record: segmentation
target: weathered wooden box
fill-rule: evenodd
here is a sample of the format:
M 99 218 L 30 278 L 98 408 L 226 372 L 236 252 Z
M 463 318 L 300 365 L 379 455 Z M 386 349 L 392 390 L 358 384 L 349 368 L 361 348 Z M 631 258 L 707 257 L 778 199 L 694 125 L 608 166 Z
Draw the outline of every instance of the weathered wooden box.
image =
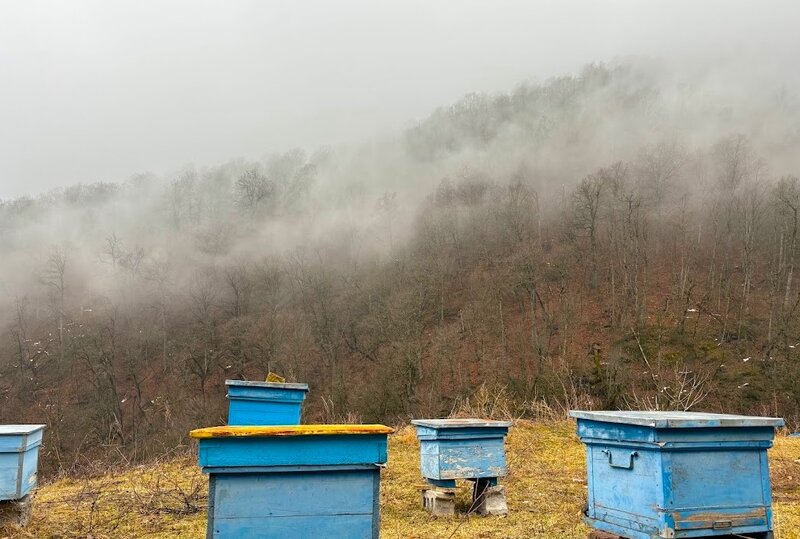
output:
M 511 425 L 510 421 L 492 421 L 476 419 L 424 419 L 411 421 L 416 428 L 417 437 L 420 441 L 420 464 L 422 476 L 434 483 L 449 487 L 455 479 L 496 478 L 506 476 L 507 470 L 504 440 Z
M 382 425 L 305 425 L 301 426 L 232 426 L 193 430 L 190 436 L 199 439 L 199 463 L 209 476 L 209 494 L 207 538 L 306 538 L 310 537 L 372 539 L 379 538 L 379 500 L 380 466 L 387 461 L 387 436 L 393 429 Z
M 37 485 L 38 458 L 45 425 L 0 425 L 0 501 L 13 500 L 19 500 L 34 490 Z
M 308 385 L 297 383 L 283 383 L 231 380 L 226 380 L 227 394 L 229 400 L 228 425 L 296 425 L 300 423 L 303 402 L 308 391 Z
M 586 446 L 588 489 L 587 523 L 596 529 L 617 534 L 630 539 L 672 539 L 739 535 L 761 539 L 772 538 L 772 512 L 767 450 L 772 444 L 775 428 L 784 425 L 783 419 L 686 412 L 571 411 L 570 416 L 577 418 L 579 437 Z

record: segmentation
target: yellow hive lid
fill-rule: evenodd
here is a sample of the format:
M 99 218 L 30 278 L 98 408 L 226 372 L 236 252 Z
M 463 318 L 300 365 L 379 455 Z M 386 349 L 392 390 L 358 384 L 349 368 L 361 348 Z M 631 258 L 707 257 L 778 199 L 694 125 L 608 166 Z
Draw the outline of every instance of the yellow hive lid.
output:
M 190 437 L 198 439 L 233 437 L 255 437 L 288 436 L 329 435 L 350 435 L 391 434 L 395 430 L 385 425 L 375 424 L 311 424 L 309 425 L 267 426 L 252 426 L 248 425 L 236 426 L 220 426 L 195 429 L 190 432 Z

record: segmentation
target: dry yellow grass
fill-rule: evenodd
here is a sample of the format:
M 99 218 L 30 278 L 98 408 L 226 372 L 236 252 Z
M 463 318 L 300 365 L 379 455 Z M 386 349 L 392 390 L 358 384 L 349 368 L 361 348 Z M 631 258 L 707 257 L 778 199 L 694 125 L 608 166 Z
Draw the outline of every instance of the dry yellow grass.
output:
M 122 538 L 137 537 L 172 538 L 203 537 L 205 532 L 205 508 L 207 501 L 207 478 L 202 475 L 194 460 L 187 456 L 133 468 L 99 477 L 80 479 L 62 479 L 39 488 L 34 502 L 32 519 L 26 529 L 13 531 L 9 537 L 29 538 Z
M 509 475 L 503 482 L 506 486 L 510 515 L 505 518 L 486 518 L 475 515 L 461 518 L 433 518 L 421 508 L 420 491 L 424 483 L 419 473 L 418 445 L 413 429 L 407 428 L 400 431 L 392 439 L 390 460 L 382 486 L 382 537 L 389 539 L 398 538 L 438 538 L 461 537 L 502 538 L 517 537 L 559 539 L 586 538 L 588 530 L 581 522 L 580 513 L 584 500 L 584 451 L 574 432 L 574 424 L 569 422 L 547 424 L 518 422 L 508 438 Z M 462 511 L 470 506 L 470 489 L 466 485 L 460 491 Z
M 574 424 L 567 421 L 551 423 L 518 422 L 508 439 L 509 476 L 506 481 L 510 515 L 506 518 L 480 517 L 434 518 L 421 509 L 420 488 L 424 485 L 418 470 L 418 445 L 412 428 L 404 428 L 390 438 L 389 464 L 383 473 L 381 497 L 382 515 L 382 538 L 497 538 L 586 539 L 588 528 L 581 523 L 580 512 L 585 496 L 583 449 L 574 433 Z M 0 536 L 27 538 L 100 538 L 123 537 L 179 538 L 203 537 L 205 530 L 206 479 L 191 458 L 184 457 L 90 479 L 65 479 L 43 486 L 38 492 L 30 525 L 24 530 L 9 530 Z M 778 539 L 800 539 L 800 439 L 779 437 L 770 455 L 772 469 L 777 533 Z M 460 498 L 462 509 L 469 505 L 467 487 L 463 486 Z

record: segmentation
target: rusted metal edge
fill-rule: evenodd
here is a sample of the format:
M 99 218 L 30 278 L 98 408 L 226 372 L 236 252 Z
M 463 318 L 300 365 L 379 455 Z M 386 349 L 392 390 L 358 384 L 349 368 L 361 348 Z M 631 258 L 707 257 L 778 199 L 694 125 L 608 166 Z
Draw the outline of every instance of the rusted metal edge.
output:
M 361 425 L 345 424 L 313 424 L 311 425 L 281 426 L 222 426 L 202 428 L 193 430 L 189 433 L 191 438 L 200 439 L 235 437 L 267 437 L 290 436 L 328 435 L 357 435 L 380 434 L 390 434 L 394 432 L 393 428 L 384 425 L 374 424 Z

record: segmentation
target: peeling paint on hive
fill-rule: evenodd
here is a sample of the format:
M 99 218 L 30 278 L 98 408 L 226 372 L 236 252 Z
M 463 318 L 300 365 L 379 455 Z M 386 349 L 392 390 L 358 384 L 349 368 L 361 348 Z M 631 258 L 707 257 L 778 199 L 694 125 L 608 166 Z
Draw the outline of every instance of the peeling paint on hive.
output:
M 478 419 L 423 419 L 413 421 L 420 444 L 420 466 L 423 477 L 433 480 L 447 480 L 489 478 L 498 478 L 507 475 L 504 441 L 506 435 L 512 423 L 507 421 L 497 421 Z

